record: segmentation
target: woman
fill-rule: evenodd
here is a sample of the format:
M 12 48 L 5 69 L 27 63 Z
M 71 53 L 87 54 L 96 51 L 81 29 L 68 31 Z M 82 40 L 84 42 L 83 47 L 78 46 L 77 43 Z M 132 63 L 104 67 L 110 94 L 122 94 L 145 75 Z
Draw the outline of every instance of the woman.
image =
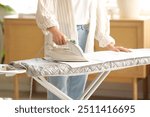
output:
M 39 27 L 41 28 L 45 35 L 45 56 L 49 56 L 51 50 L 53 45 L 57 46 L 64 45 L 68 42 L 67 41 L 66 37 L 71 39 L 75 41 L 81 47 L 84 52 L 93 52 L 94 50 L 94 39 L 98 39 L 100 47 L 105 47 L 113 51 L 127 51 L 129 50 L 123 47 L 116 47 L 115 45 L 115 41 L 109 34 L 110 27 L 109 24 L 109 20 L 108 20 L 104 2 L 104 0 L 39 0 L 38 2 L 38 6 L 36 16 L 36 20 Z M 84 90 L 87 78 L 86 74 L 82 75 L 74 76 L 61 76 L 49 77 L 47 80 L 53 84 L 69 96 L 73 98 L 74 99 L 79 99 L 82 94 Z M 56 96 L 49 92 L 48 93 L 48 99 L 58 99 Z

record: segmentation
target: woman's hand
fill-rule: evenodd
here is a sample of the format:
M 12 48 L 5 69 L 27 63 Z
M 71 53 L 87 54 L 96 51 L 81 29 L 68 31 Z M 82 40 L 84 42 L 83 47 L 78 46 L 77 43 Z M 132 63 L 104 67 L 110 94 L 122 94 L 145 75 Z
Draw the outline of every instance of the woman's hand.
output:
M 54 26 L 54 27 L 47 28 L 49 29 L 47 30 L 51 32 L 53 37 L 53 41 L 58 45 L 62 45 L 66 44 L 67 41 L 65 35 L 61 32 L 60 32 L 58 28 Z
M 106 48 L 109 50 L 115 51 L 118 52 L 122 51 L 123 52 L 131 52 L 129 49 L 121 46 L 114 46 L 114 44 L 110 43 L 109 46 L 108 44 Z

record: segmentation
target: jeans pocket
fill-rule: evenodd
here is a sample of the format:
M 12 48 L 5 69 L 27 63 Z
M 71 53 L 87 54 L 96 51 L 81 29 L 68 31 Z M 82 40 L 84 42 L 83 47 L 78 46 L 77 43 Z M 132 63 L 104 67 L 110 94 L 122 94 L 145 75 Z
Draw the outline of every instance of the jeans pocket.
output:
M 89 24 L 85 24 L 87 25 L 77 25 L 77 31 L 81 30 L 85 30 L 85 31 L 89 32 Z

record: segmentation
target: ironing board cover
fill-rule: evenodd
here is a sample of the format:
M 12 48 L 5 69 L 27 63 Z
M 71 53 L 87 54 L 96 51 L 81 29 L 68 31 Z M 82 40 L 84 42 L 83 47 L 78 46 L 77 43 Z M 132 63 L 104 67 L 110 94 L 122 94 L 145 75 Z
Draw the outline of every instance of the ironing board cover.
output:
M 27 74 L 31 76 L 48 76 L 67 75 L 72 75 L 90 73 L 94 73 L 98 72 L 111 71 L 125 68 L 137 66 L 150 64 L 150 49 L 132 49 L 131 52 L 120 52 L 106 51 L 102 51 L 90 53 L 86 53 L 85 56 L 88 60 L 88 62 L 61 62 L 53 61 L 47 58 L 35 58 L 26 60 L 14 61 L 10 64 L 13 65 L 15 67 L 21 67 L 22 69 L 26 69 Z

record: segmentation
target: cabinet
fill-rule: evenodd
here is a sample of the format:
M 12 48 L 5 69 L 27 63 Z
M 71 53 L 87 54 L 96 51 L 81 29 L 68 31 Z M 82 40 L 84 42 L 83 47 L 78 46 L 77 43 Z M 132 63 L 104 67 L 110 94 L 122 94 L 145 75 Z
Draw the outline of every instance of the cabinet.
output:
M 43 56 L 43 52 L 39 52 L 42 50 L 44 41 L 42 32 L 41 31 L 37 26 L 34 17 L 33 19 L 27 18 L 12 17 L 8 17 L 4 19 L 4 30 L 5 56 L 5 63 L 8 63 L 15 60 L 28 59 Z M 145 48 L 150 47 L 150 20 L 142 20 L 138 19 L 140 20 L 111 20 L 110 24 L 111 28 L 111 36 L 115 38 L 116 39 L 116 43 L 117 45 L 121 45 L 130 48 Z M 143 84 L 144 97 L 148 97 L 148 88 L 147 83 L 149 71 L 149 66 L 144 66 L 140 67 L 136 67 L 112 72 L 105 81 L 129 82 L 133 84 L 133 99 L 138 99 L 138 79 L 143 79 Z M 22 76 L 17 75 L 14 79 L 14 89 L 15 97 L 18 98 L 19 96 L 19 87 L 18 78 Z M 102 49 L 98 47 L 98 44 L 95 40 L 95 51 L 102 50 Z M 88 77 L 92 77 L 92 74 L 91 76 Z
M 43 56 L 43 48 L 44 38 L 43 34 L 39 28 L 37 26 L 35 20 L 35 18 L 21 18 L 18 16 L 9 16 L 11 17 L 6 17 L 4 20 L 4 39 L 5 57 L 5 63 L 9 63 L 12 61 L 18 60 L 29 59 Z M 25 74 L 23 75 L 16 75 L 14 78 L 14 95 L 15 99 L 18 99 L 19 97 L 19 79 L 17 79 L 23 77 L 27 77 Z
M 111 20 L 110 27 L 111 36 L 115 38 L 116 42 L 116 45 L 120 45 L 129 48 L 149 48 L 150 46 L 150 32 L 149 34 L 150 28 L 150 20 L 129 20 L 125 20 L 121 19 L 119 20 Z M 150 70 L 149 71 L 149 66 L 142 66 L 138 67 L 135 67 L 121 70 L 115 71 L 114 71 L 111 73 L 110 74 L 106 80 L 107 81 L 127 82 L 129 82 L 133 83 L 133 99 L 138 99 L 138 81 L 139 79 L 143 79 L 143 85 L 144 97 L 147 98 L 148 96 L 148 87 L 147 85 L 148 81 L 148 77 Z M 97 51 L 102 50 L 102 49 L 98 47 L 98 43 L 96 41 L 95 43 L 95 51 Z
M 5 58 L 5 62 L 8 63 L 15 60 L 28 59 L 38 57 L 42 55 L 38 55 L 40 51 L 43 47 L 43 35 L 41 31 L 36 25 L 36 23 L 34 19 L 26 19 L 16 18 L 18 19 L 13 18 L 9 19 L 10 18 L 5 18 L 4 23 L 4 37 L 5 51 L 6 55 Z

